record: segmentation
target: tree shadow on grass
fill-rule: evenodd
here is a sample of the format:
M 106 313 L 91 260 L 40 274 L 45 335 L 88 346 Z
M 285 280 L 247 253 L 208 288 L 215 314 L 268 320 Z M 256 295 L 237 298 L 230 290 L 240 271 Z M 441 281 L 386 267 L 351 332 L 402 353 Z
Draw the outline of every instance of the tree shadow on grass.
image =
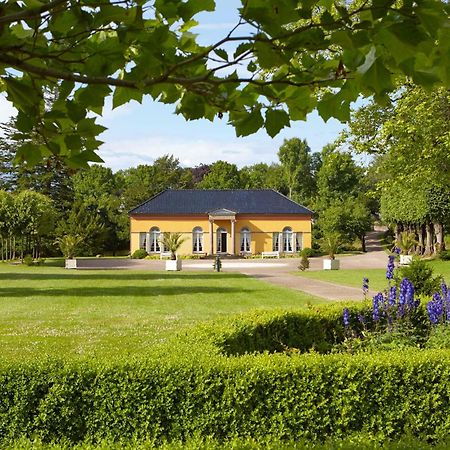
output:
M 0 288 L 0 298 L 50 297 L 122 297 L 125 299 L 129 299 L 133 297 L 142 297 L 175 296 L 185 295 L 208 294 L 215 295 L 222 294 L 231 295 L 235 293 L 251 293 L 251 290 L 224 286 L 175 286 L 160 286 L 152 286 L 130 287 L 125 286 L 119 287 L 99 287 L 95 288 L 89 287 L 78 288 L 44 289 L 26 288 L 22 287 L 12 288 Z
M 84 272 L 58 273 L 41 273 L 19 272 L 12 272 L 0 273 L 0 280 L 10 281 L 17 280 L 54 280 L 67 281 L 74 280 L 78 281 L 87 280 L 116 280 L 129 281 L 174 280 L 197 280 L 220 281 L 231 278 L 246 278 L 246 275 L 238 273 L 201 273 L 197 272 L 193 273 L 174 273 L 168 274 L 164 272 L 152 272 L 124 274 L 122 270 L 120 273 L 111 273 L 109 270 L 108 273 L 95 273 L 83 271 Z

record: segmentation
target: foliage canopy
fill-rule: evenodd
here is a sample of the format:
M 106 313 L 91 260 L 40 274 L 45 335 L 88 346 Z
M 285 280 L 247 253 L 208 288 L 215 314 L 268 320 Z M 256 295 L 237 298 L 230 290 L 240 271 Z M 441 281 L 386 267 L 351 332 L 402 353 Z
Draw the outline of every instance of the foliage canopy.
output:
M 449 60 L 450 30 L 448 26 L 449 4 L 439 0 L 350 2 L 326 0 L 278 0 L 272 3 L 261 0 L 243 0 L 238 21 L 222 39 L 205 46 L 199 44 L 192 30 L 197 13 L 215 10 L 214 0 L 96 1 L 30 0 L 22 2 L 2 2 L 0 9 L 0 88 L 18 110 L 18 129 L 23 132 L 38 131 L 45 143 L 24 142 L 17 154 L 20 160 L 35 161 L 53 155 L 60 156 L 74 166 L 84 166 L 89 161 L 101 161 L 95 151 L 100 143 L 97 137 L 104 129 L 89 112 L 101 114 L 107 96 L 112 95 L 114 108 L 135 99 L 140 103 L 145 94 L 157 101 L 176 105 L 176 111 L 188 120 L 203 118 L 211 120 L 226 113 L 238 136 L 245 136 L 263 128 L 273 137 L 292 120 L 301 120 L 316 107 L 324 120 L 333 117 L 344 121 L 349 118 L 350 104 L 361 94 L 385 101 L 389 92 L 395 89 L 396 78 L 406 76 L 423 86 L 448 85 L 450 77 Z M 51 105 L 46 105 L 43 92 L 58 85 L 58 99 Z

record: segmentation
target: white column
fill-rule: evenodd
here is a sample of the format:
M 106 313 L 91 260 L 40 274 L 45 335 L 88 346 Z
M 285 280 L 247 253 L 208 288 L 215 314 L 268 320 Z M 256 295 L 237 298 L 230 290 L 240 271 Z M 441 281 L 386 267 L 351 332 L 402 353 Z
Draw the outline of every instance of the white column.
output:
M 213 255 L 214 253 L 214 242 L 213 229 L 213 225 L 214 221 L 215 220 L 211 219 L 209 221 L 209 228 L 210 246 L 210 255 Z
M 230 253 L 231 255 L 235 255 L 235 225 L 236 221 L 237 220 L 233 219 L 231 221 L 231 249 Z

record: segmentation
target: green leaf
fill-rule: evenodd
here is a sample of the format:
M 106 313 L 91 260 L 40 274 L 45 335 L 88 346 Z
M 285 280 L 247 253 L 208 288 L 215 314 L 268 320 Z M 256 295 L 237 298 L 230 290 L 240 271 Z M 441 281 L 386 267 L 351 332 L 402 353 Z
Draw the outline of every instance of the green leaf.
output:
M 228 53 L 223 49 L 218 48 L 213 51 L 216 53 L 217 57 L 218 56 L 223 59 L 223 60 L 228 61 Z
M 68 100 L 66 103 L 67 113 L 68 117 L 74 122 L 77 123 L 81 120 L 85 118 L 87 113 L 86 108 L 79 104 L 80 103 L 75 102 L 72 100 Z
M 290 126 L 290 119 L 288 114 L 284 110 L 278 109 L 272 110 L 270 109 L 266 111 L 265 118 L 265 127 L 268 134 L 272 138 L 277 135 L 282 128 Z
M 260 108 L 255 108 L 250 112 L 230 113 L 230 118 L 231 122 L 235 127 L 237 136 L 246 136 L 257 132 L 264 124 L 264 120 L 261 114 Z
M 374 63 L 363 74 L 361 78 L 363 85 L 371 90 L 375 93 L 380 95 L 385 93 L 394 89 L 391 74 L 387 69 L 380 58 L 376 58 Z
M 8 95 L 8 99 L 13 103 L 16 108 L 26 111 L 35 106 L 39 104 L 40 98 L 38 92 L 34 89 L 22 79 L 20 80 L 11 77 L 7 77 L 2 79 L 6 85 L 6 90 Z
M 86 118 L 84 119 L 83 119 L 78 123 L 77 128 L 78 132 L 82 134 L 84 136 L 90 136 L 94 137 L 97 136 L 107 129 L 106 128 L 102 126 L 95 123 L 95 118 Z
M 23 111 L 19 110 L 17 115 L 15 124 L 16 124 L 18 130 L 22 132 L 28 132 L 32 130 L 33 128 L 33 121 L 28 114 L 24 113 Z
M 116 87 L 113 96 L 113 110 L 119 106 L 129 102 L 132 100 L 136 100 L 137 102 L 142 103 L 142 99 L 143 95 L 142 91 L 135 89 L 128 88 L 124 87 Z

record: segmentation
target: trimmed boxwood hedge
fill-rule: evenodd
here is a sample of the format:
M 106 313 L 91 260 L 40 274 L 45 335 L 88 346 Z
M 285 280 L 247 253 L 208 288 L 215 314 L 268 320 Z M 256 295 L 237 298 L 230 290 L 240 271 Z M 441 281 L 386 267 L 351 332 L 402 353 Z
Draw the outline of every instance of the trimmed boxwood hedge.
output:
M 130 441 L 144 441 L 155 442 L 188 440 L 193 437 L 211 437 L 219 441 L 236 438 L 266 439 L 270 437 L 282 440 L 298 439 L 323 440 L 328 437 L 341 438 L 360 432 L 383 438 L 400 436 L 406 432 L 423 439 L 438 440 L 446 437 L 450 431 L 450 353 L 444 350 L 411 350 L 358 355 L 306 353 L 302 354 L 271 353 L 269 333 L 262 331 L 265 323 L 282 330 L 285 324 L 297 332 L 293 324 L 308 325 L 308 333 L 299 332 L 295 346 L 302 342 L 299 336 L 308 337 L 303 349 L 311 349 L 309 331 L 325 342 L 327 338 L 341 340 L 338 310 L 342 307 L 316 312 L 277 312 L 248 315 L 247 330 L 259 330 L 245 334 L 250 349 L 265 352 L 242 355 L 242 341 L 236 340 L 236 333 L 246 328 L 245 316 L 218 325 L 197 327 L 192 333 L 181 335 L 156 357 L 151 359 L 107 363 L 96 361 L 46 361 L 24 364 L 0 364 L 0 437 L 10 441 L 22 438 L 37 438 L 45 442 L 67 440 L 71 442 Z M 327 327 L 334 321 L 337 329 L 335 336 Z M 225 353 L 241 355 L 228 357 Z

